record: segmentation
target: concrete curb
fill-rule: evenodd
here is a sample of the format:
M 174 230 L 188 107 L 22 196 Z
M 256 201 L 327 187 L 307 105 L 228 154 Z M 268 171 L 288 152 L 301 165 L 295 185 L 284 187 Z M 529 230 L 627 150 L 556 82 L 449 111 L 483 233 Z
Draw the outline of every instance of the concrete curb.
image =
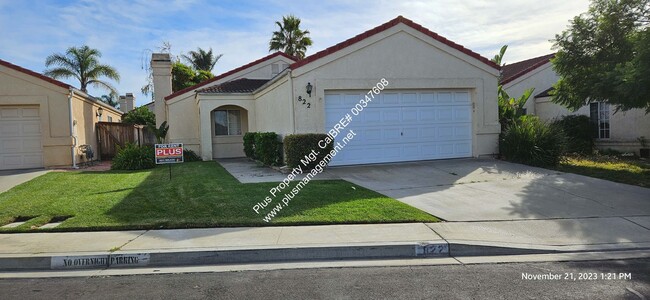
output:
M 221 249 L 199 248 L 177 249 L 164 251 L 153 250 L 81 253 L 30 254 L 24 255 L 18 254 L 0 255 L 0 271 L 70 270 L 89 269 L 190 266 L 207 265 L 285 262 L 367 259 L 406 259 L 444 257 L 460 257 L 567 253 L 598 251 L 597 249 L 563 249 L 545 246 L 524 248 L 505 245 L 480 245 L 463 243 L 429 242 L 410 242 L 402 243 L 330 245 L 302 247 L 298 246 L 269 248 L 235 249 Z M 644 245 L 637 245 L 640 247 L 608 248 L 600 251 L 618 251 L 650 249 Z

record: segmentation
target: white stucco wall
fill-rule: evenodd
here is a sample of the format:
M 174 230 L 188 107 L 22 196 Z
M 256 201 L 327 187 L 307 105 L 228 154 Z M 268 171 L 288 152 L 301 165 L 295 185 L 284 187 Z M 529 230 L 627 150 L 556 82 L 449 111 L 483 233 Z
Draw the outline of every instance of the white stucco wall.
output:
M 189 94 L 179 99 L 173 99 L 176 101 L 168 101 L 167 106 L 168 122 L 169 130 L 167 135 L 169 142 L 176 143 L 183 143 L 185 148 L 191 149 L 199 154 L 200 150 L 199 110 L 194 94 Z
M 600 148 L 605 149 L 609 148 L 627 152 L 638 152 L 639 144 L 637 140 L 640 136 L 644 136 L 650 140 L 650 115 L 646 115 L 644 110 L 640 109 L 614 113 L 613 106 L 610 111 L 610 139 L 596 139 L 596 145 Z M 519 97 L 528 87 L 535 87 L 536 89 L 533 96 L 549 88 L 559 80 L 559 77 L 552 68 L 551 63 L 548 63 L 543 66 L 503 86 L 512 97 Z M 530 98 L 526 105 L 529 114 L 534 114 L 540 117 L 543 121 L 551 122 L 567 115 L 584 115 L 589 116 L 590 112 L 588 105 L 582 107 L 576 111 L 572 111 L 561 105 L 553 103 L 550 97 L 531 98 Z
M 387 89 L 391 90 L 414 89 L 445 89 L 454 88 L 471 90 L 473 109 L 473 156 L 493 154 L 497 152 L 500 127 L 498 121 L 497 90 L 497 70 L 442 43 L 435 40 L 416 30 L 403 24 L 400 24 L 348 47 L 292 71 L 293 81 L 293 102 L 299 96 L 308 98 L 311 108 L 301 105 L 294 105 L 296 133 L 325 132 L 324 123 L 324 93 L 329 90 L 368 90 L 382 78 L 386 78 L 390 83 Z M 312 98 L 306 96 L 305 87 L 309 81 L 313 86 Z
M 519 98 L 524 92 L 526 90 L 530 88 L 535 88 L 535 89 L 525 106 L 528 114 L 536 114 L 543 118 L 537 111 L 537 105 L 534 96 L 553 86 L 559 79 L 559 77 L 552 68 L 552 64 L 549 62 L 532 71 L 504 85 L 504 89 L 512 98 Z M 556 108 L 547 108 L 552 111 Z
M 201 138 L 208 140 L 207 131 L 209 130 L 204 130 L 205 136 L 201 137 L 202 120 L 196 116 L 200 115 L 200 102 L 204 100 L 209 100 L 202 105 L 207 105 L 205 109 L 210 109 L 204 117 L 209 116 L 209 112 L 221 105 L 226 105 L 230 104 L 237 105 L 237 101 L 241 101 L 241 97 L 235 96 L 235 102 L 228 102 L 234 97 L 228 97 L 201 95 L 197 100 L 195 90 L 191 90 L 166 101 L 169 128 L 168 137 L 170 142 L 184 143 L 185 147 L 193 150 L 203 157 L 207 146 L 201 148 Z M 260 63 L 232 74 L 206 85 L 199 87 L 201 89 L 237 79 L 243 78 L 254 79 L 271 79 L 273 75 L 271 67 L 272 64 L 278 64 L 281 70 L 282 65 L 287 65 L 292 63 L 293 61 L 283 56 L 276 56 Z M 255 127 L 255 115 L 248 111 L 248 130 L 253 131 Z M 241 156 L 235 151 L 226 151 L 222 154 L 218 157 L 234 157 Z M 205 153 L 205 159 L 212 159 L 212 151 Z M 252 108 L 254 112 L 254 104 L 246 103 L 246 109 Z M 252 96 L 249 95 L 244 97 L 252 102 Z M 209 120 L 205 120 L 206 124 L 210 124 Z M 220 103 L 214 101 L 225 101 Z M 238 148 L 233 146 L 232 149 Z
M 275 132 L 283 136 L 288 134 L 293 133 L 293 113 L 292 92 L 290 76 L 283 76 L 282 78 L 255 94 L 256 116 L 258 131 L 262 131 Z
M 44 167 L 65 166 L 70 166 L 72 162 L 71 148 L 73 144 L 70 128 L 70 110 L 68 97 L 71 91 L 65 88 L 13 69 L 0 65 L 0 106 L 29 106 L 38 107 L 40 122 L 41 143 Z M 102 121 L 107 121 L 109 116 L 116 122 L 120 120 L 123 113 L 102 103 L 88 99 L 77 91 L 72 100 L 73 121 L 76 121 L 75 132 L 77 145 L 88 144 L 92 146 L 97 158 L 98 149 L 95 126 L 99 119 L 96 114 L 97 110 L 101 107 L 103 111 Z M 76 162 L 81 162 L 77 148 L 75 148 Z

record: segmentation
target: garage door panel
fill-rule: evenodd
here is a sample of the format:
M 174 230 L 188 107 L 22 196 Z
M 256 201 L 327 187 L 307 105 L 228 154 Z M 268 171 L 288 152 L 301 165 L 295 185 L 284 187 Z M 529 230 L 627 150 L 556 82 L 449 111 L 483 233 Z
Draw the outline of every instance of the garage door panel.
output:
M 468 92 L 455 92 L 454 95 L 454 102 L 456 103 L 469 104 L 470 102 L 470 96 Z
M 453 121 L 456 122 L 469 122 L 471 118 L 471 111 L 469 107 L 454 107 L 453 112 Z
M 400 117 L 400 110 L 398 109 L 383 109 L 381 113 L 382 118 L 381 116 L 383 122 L 398 122 L 401 120 Z
M 350 107 L 352 107 L 358 103 L 360 99 L 359 94 L 348 94 L 344 96 L 344 100 L 342 104 L 346 107 L 352 108 Z
M 402 116 L 401 117 L 402 122 L 417 122 L 420 120 L 418 110 L 417 108 L 402 108 L 401 110 Z
M 453 94 L 450 92 L 441 92 L 437 94 L 437 101 L 435 101 L 439 104 L 449 104 L 453 102 L 453 97 L 452 99 Z
M 437 111 L 437 121 L 442 122 L 449 122 L 453 121 L 454 117 L 454 112 L 452 107 L 442 107 L 444 108 L 439 108 Z
M 432 91 L 419 92 L 407 91 L 383 91 L 379 97 L 373 100 L 358 116 L 354 116 L 348 128 L 354 130 L 357 134 L 352 142 L 332 160 L 331 165 L 340 165 L 408 161 L 471 156 L 472 125 L 471 120 L 471 104 L 470 93 L 465 91 Z M 347 92 L 337 93 L 326 91 L 325 99 L 326 119 L 326 128 L 329 129 L 357 103 L 365 95 L 361 93 Z M 338 100 L 347 97 L 355 101 L 348 104 Z M 341 135 L 336 140 L 341 141 Z
M 40 116 L 40 111 L 38 106 L 0 106 L 0 170 L 11 169 L 34 168 L 38 168 L 43 166 L 43 157 Z
M 435 104 L 435 94 L 433 93 L 421 93 L 419 98 L 419 102 L 418 104 L 428 105 L 432 105 Z
M 21 124 L 16 122 L 0 122 L 1 129 L 0 132 L 0 137 L 15 137 L 20 135 L 21 128 Z
M 0 117 L 2 120 L 6 120 L 17 119 L 20 117 L 20 108 L 13 107 L 10 107 L 6 108 L 1 108 L 0 111 Z
M 38 121 L 30 121 L 32 122 L 27 122 L 23 123 L 22 132 L 23 136 L 27 135 L 31 135 L 32 136 L 36 135 L 40 136 L 41 134 L 41 129 L 40 122 Z
M 418 94 L 414 93 L 403 93 L 401 96 L 401 104 L 403 105 L 418 104 Z
M 380 99 L 381 100 L 380 102 L 381 104 L 394 106 L 399 104 L 399 94 L 391 93 L 382 93 Z

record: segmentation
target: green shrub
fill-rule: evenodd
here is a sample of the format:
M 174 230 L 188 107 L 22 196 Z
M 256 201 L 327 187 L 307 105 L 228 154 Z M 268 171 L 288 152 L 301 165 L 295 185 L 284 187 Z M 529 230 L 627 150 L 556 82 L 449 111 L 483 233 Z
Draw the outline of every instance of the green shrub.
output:
M 244 134 L 243 139 L 244 150 L 246 157 L 248 157 L 252 159 L 255 159 L 255 147 L 254 149 L 255 141 L 255 137 L 256 133 L 254 132 L 248 132 Z
M 191 162 L 198 161 L 202 161 L 201 157 L 200 157 L 192 150 L 188 149 L 184 149 L 183 152 L 184 162 Z
M 583 115 L 568 115 L 554 122 L 553 124 L 562 128 L 567 137 L 567 152 L 582 154 L 592 154 L 594 148 L 594 144 L 592 136 L 593 129 L 593 125 L 590 121 L 590 117 Z
M 259 132 L 255 134 L 255 147 L 254 145 L 256 159 L 260 160 L 263 164 L 268 165 L 277 165 L 281 163 L 280 143 L 278 140 L 278 135 L 273 132 Z
M 153 168 L 156 166 L 154 158 L 154 148 L 150 146 L 139 146 L 129 143 L 123 148 L 118 147 L 117 153 L 113 159 L 111 169 L 116 170 L 136 170 Z
M 286 162 L 289 167 L 294 168 L 301 164 L 301 160 L 305 160 L 305 156 L 310 154 L 314 149 L 318 154 L 316 160 L 309 163 L 306 167 L 309 169 L 313 169 L 333 148 L 333 143 L 328 144 L 325 149 L 321 149 L 318 144 L 318 142 L 326 138 L 327 134 L 294 134 L 284 137 L 284 152 L 286 156 Z
M 549 125 L 540 121 L 537 117 L 531 116 L 525 116 L 510 125 L 500 136 L 499 145 L 501 155 L 507 160 L 514 162 L 543 167 L 548 166 L 554 166 L 558 164 L 565 152 L 566 146 L 566 137 L 562 129 L 558 126 Z

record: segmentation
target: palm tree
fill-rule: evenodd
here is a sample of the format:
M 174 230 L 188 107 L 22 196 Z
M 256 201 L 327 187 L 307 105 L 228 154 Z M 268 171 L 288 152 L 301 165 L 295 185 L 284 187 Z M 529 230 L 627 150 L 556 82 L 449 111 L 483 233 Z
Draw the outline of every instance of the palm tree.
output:
M 215 56 L 211 47 L 208 52 L 204 50 L 199 47 L 196 51 L 189 51 L 188 55 L 180 55 L 185 60 L 196 70 L 201 70 L 211 72 L 217 62 L 224 54 L 220 54 Z
M 300 24 L 301 20 L 293 15 L 289 15 L 287 16 L 283 16 L 282 23 L 275 21 L 280 30 L 274 32 L 269 44 L 269 51 L 281 51 L 289 55 L 297 57 L 301 59 L 304 58 L 307 47 L 312 45 L 312 40 L 308 35 L 311 33 L 307 30 L 300 30 Z
M 113 107 L 118 108 L 119 108 L 119 103 L 117 99 L 117 94 L 111 93 L 108 95 L 103 95 L 98 99 L 101 101 Z
M 46 68 L 54 65 L 58 66 L 47 70 L 43 73 L 55 79 L 64 78 L 76 78 L 80 83 L 80 90 L 87 93 L 87 86 L 91 85 L 98 88 L 103 88 L 113 93 L 117 93 L 116 89 L 110 84 L 98 78 L 105 77 L 119 82 L 120 77 L 117 71 L 112 67 L 108 65 L 100 64 L 98 60 L 101 56 L 100 50 L 90 48 L 85 45 L 81 47 L 72 47 L 68 48 L 65 54 L 53 54 L 47 57 L 45 62 Z

